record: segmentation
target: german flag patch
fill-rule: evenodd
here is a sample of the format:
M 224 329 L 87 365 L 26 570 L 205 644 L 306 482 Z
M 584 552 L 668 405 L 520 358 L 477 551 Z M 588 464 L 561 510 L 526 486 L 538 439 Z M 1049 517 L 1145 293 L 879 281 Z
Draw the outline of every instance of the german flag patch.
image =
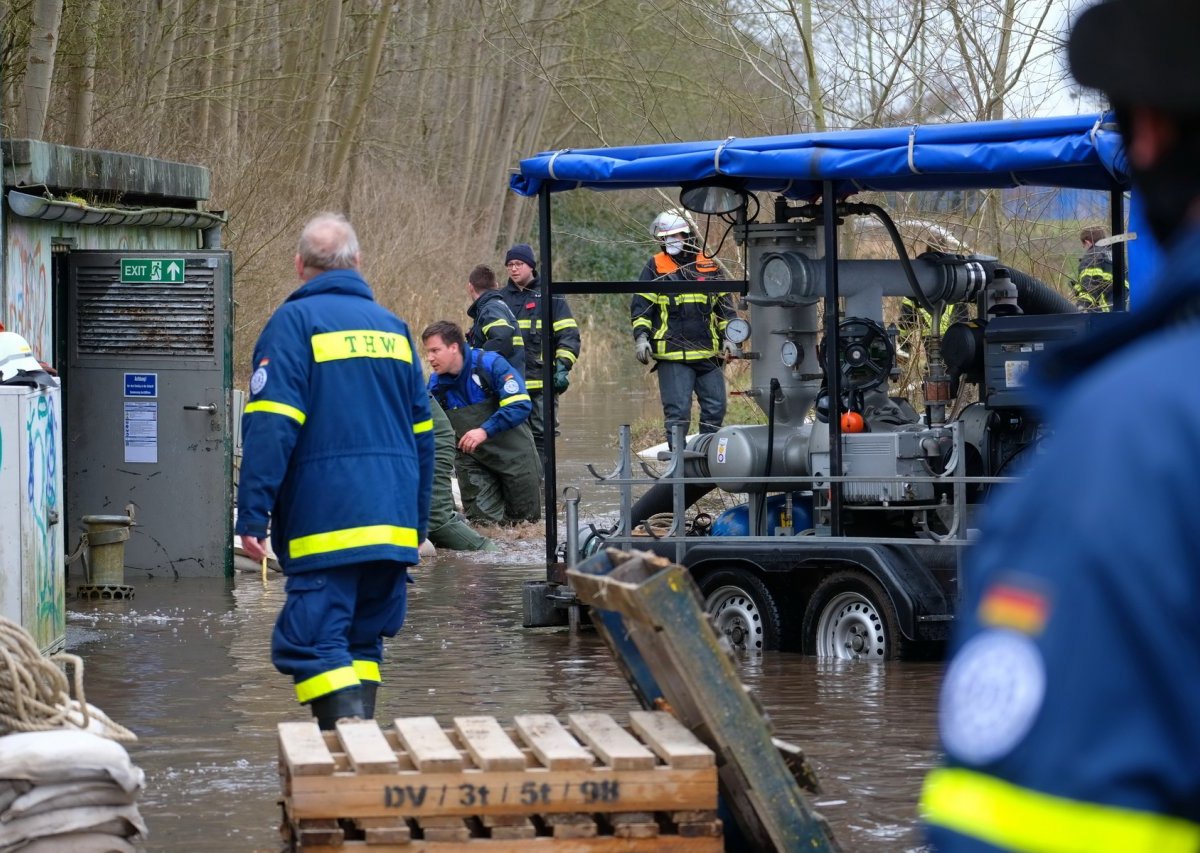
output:
M 1050 610 L 1046 596 L 1038 591 L 1010 583 L 998 583 L 987 590 L 980 603 L 978 614 L 981 622 L 992 627 L 1012 629 L 1028 635 L 1037 635 L 1043 630 Z

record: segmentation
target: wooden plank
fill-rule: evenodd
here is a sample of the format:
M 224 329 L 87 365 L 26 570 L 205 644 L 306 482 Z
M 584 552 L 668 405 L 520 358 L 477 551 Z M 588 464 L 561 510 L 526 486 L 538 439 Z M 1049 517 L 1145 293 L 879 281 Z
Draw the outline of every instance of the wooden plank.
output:
M 344 832 L 336 819 L 327 819 L 325 820 L 300 820 L 294 828 L 293 836 L 300 849 L 304 849 L 310 845 L 319 844 L 340 845 L 344 839 Z
M 624 729 L 608 714 L 591 712 L 569 713 L 568 720 L 572 731 L 607 765 L 615 770 L 652 769 L 656 764 L 655 756 Z
M 408 844 L 369 845 L 364 841 L 346 841 L 337 846 L 327 845 L 306 846 L 301 853 L 485 853 L 536 853 L 544 850 L 548 853 L 660 853 L 724 853 L 724 838 L 688 838 L 676 836 L 661 835 L 652 839 L 627 839 L 608 836 L 582 839 L 557 839 L 549 837 L 509 840 L 472 839 L 465 843 L 429 842 L 415 838 Z
M 521 748 L 510 739 L 500 724 L 494 717 L 481 716 L 453 717 L 454 729 L 462 740 L 466 750 L 479 769 L 491 771 L 517 771 L 524 770 L 526 766 L 525 755 Z
M 594 763 L 593 756 L 577 742 L 553 715 L 545 714 L 527 714 L 514 717 L 514 726 L 539 760 L 547 769 L 556 770 L 586 769 L 592 767 Z
M 552 828 L 553 838 L 558 839 L 570 839 L 593 838 L 598 836 L 598 827 L 595 820 L 586 814 L 572 813 L 574 814 L 555 814 L 545 816 L 545 823 Z
M 650 747 L 661 758 L 671 766 L 679 769 L 714 767 L 716 754 L 671 714 L 657 711 L 632 711 L 630 715 L 631 727 Z
M 416 767 L 423 772 L 445 772 L 462 770 L 464 766 L 463 758 L 435 718 L 431 716 L 422 717 L 400 718 L 394 721 L 398 736 Z
M 467 842 L 471 837 L 471 832 L 462 818 L 433 816 L 418 819 L 419 825 L 427 842 Z
M 411 839 L 411 829 L 403 818 L 361 818 L 354 821 L 355 826 L 363 831 L 365 840 L 369 845 L 394 844 L 407 844 Z
M 368 774 L 385 773 L 396 773 L 399 768 L 395 754 L 384 737 L 377 723 L 372 720 L 344 719 L 336 722 L 336 729 L 341 743 L 355 772 Z
M 508 840 L 536 837 L 536 828 L 530 819 L 523 815 L 497 815 L 480 817 L 481 824 L 486 828 L 490 838 Z
M 290 812 L 301 817 L 362 817 L 442 815 L 533 814 L 544 813 L 714 810 L 717 806 L 717 768 L 681 769 L 659 766 L 651 770 L 615 771 L 600 766 L 589 770 L 551 771 L 536 769 L 519 772 L 489 772 L 469 770 L 458 773 L 428 774 L 412 771 L 395 774 L 336 774 L 332 776 L 293 778 Z
M 637 813 L 624 813 L 607 816 L 613 835 L 620 838 L 657 838 L 660 833 L 660 826 L 653 813 L 639 812 Z
M 304 722 L 280 722 L 278 726 L 281 756 L 287 770 L 293 777 L 329 775 L 335 771 L 335 761 L 324 740 L 316 722 L 306 721 Z

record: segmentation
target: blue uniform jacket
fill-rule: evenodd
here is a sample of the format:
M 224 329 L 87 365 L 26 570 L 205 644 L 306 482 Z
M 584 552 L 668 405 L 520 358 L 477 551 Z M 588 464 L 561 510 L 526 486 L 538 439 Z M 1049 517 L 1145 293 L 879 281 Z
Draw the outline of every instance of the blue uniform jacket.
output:
M 500 354 L 493 351 L 478 350 L 464 344 L 464 361 L 462 370 L 455 376 L 434 374 L 429 377 L 428 389 L 447 412 L 492 399 L 498 402 L 498 409 L 479 425 L 491 436 L 517 426 L 528 418 L 533 407 L 523 379 Z
M 1124 320 L 1131 330 L 1157 314 L 1176 321 L 1134 339 L 1045 400 L 1054 407 L 1054 432 L 1031 470 L 986 508 L 983 537 L 971 556 L 940 702 L 940 732 L 948 760 L 928 777 L 921 805 L 936 849 L 946 851 L 1007 850 L 1200 850 L 1200 567 L 1196 558 L 1200 513 L 1200 395 L 1195 392 L 1195 366 L 1200 363 L 1200 312 L 1178 310 L 1181 295 L 1200 299 L 1200 230 L 1177 240 L 1152 301 Z
M 243 418 L 244 461 L 238 490 L 238 534 L 263 537 L 271 517 L 273 545 L 286 574 L 381 559 L 417 564 L 419 545 L 427 529 L 434 454 L 432 423 L 422 370 L 406 323 L 375 302 L 366 281 L 354 270 L 335 270 L 320 274 L 299 287 L 268 321 L 254 349 L 250 399 Z

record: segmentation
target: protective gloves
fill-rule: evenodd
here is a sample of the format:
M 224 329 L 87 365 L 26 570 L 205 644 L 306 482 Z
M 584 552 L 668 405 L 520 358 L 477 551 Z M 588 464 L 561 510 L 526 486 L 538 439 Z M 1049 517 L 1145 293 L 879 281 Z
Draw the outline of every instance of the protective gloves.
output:
M 740 346 L 732 341 L 724 340 L 722 346 L 723 352 L 727 360 L 732 359 L 740 358 L 742 354 Z
M 639 362 L 645 365 L 650 363 L 651 357 L 651 345 L 647 336 L 642 335 L 637 337 L 635 344 L 635 356 Z
M 564 361 L 556 359 L 553 377 L 553 388 L 554 392 L 560 394 L 566 391 L 569 386 L 569 369 Z

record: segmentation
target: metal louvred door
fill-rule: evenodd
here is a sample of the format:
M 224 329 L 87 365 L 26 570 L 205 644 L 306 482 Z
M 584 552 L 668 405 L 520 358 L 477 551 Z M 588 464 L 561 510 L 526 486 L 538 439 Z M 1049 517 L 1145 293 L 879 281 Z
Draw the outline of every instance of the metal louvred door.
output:
M 63 364 L 65 483 L 69 547 L 79 538 L 82 515 L 134 513 L 135 525 L 126 546 L 125 565 L 131 583 L 141 571 L 160 576 L 216 576 L 232 574 L 232 434 L 231 423 L 232 287 L 231 258 L 225 251 L 80 251 L 67 254 L 65 353 Z

